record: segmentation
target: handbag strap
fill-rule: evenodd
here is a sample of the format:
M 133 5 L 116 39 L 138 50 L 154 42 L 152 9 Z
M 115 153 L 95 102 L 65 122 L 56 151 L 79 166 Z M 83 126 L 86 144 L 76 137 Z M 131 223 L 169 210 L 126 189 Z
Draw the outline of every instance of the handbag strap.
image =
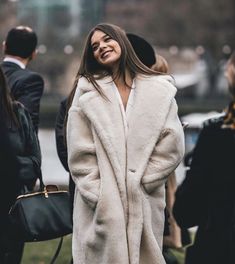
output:
M 56 259 L 57 259 L 58 256 L 60 252 L 62 245 L 63 241 L 63 237 L 61 237 L 58 245 L 55 253 L 50 263 L 50 264 L 54 264 Z

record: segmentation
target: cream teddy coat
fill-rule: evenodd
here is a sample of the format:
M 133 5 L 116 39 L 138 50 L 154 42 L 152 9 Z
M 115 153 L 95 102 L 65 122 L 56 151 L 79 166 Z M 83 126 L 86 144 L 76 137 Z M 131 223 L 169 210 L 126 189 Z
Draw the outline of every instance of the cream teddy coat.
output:
M 68 156 L 69 168 L 76 185 L 74 202 L 72 251 L 75 264 L 160 264 L 165 263 L 162 253 L 162 246 L 164 219 L 165 197 L 165 182 L 168 176 L 178 165 L 184 155 L 184 137 L 182 127 L 177 114 L 177 107 L 174 97 L 177 89 L 168 81 L 166 76 L 153 76 L 147 77 L 138 75 L 135 80 L 136 87 L 134 105 L 131 111 L 127 139 L 125 135 L 121 110 L 113 87 L 111 78 L 106 78 L 97 81 L 106 96 L 105 100 L 84 77 L 80 78 L 68 117 L 67 134 Z

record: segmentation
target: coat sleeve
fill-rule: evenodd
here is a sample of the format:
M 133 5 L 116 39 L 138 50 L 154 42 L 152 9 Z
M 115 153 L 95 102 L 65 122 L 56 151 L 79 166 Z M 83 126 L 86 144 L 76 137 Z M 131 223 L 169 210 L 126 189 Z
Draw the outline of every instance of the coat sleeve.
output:
M 96 152 L 95 146 L 92 133 L 90 122 L 79 107 L 75 106 L 72 106 L 69 111 L 67 127 L 67 137 L 68 159 L 68 163 L 70 172 L 77 188 L 83 200 L 87 203 L 93 208 L 96 206 L 98 200 L 100 187 L 100 178 L 97 161 Z
M 0 193 L 0 210 L 1 214 L 0 221 L 0 237 L 5 226 L 8 222 L 8 213 L 11 206 L 15 200 L 17 190 L 18 180 L 18 172 L 19 166 L 17 160 L 16 155 L 10 143 L 9 136 L 9 132 L 7 128 L 7 119 L 6 115 L 1 106 L 0 107 L 0 137 L 0 170 L 2 190 Z
M 185 148 L 184 145 L 184 135 L 183 128 L 177 114 L 177 103 L 173 100 L 163 129 L 159 138 L 156 144 L 148 162 L 144 175 L 142 179 L 142 183 L 147 193 L 151 193 L 153 191 L 159 186 L 165 183 L 168 177 L 175 169 L 183 158 Z
M 69 171 L 67 159 L 68 159 L 67 148 L 64 138 L 64 122 L 66 115 L 67 98 L 63 100 L 60 105 L 59 111 L 56 118 L 55 129 L 56 147 L 58 156 L 63 166 L 66 171 Z
M 40 101 L 43 93 L 44 87 L 44 82 L 41 76 L 35 73 L 34 73 L 25 78 L 23 82 L 20 82 L 15 90 L 16 91 L 15 98 L 17 98 L 17 101 L 21 102 L 29 112 L 32 120 L 35 131 L 38 132 L 39 119 L 40 105 Z
M 22 108 L 21 113 L 22 111 L 20 123 L 21 121 L 21 127 L 25 136 L 24 140 L 25 142 L 25 147 L 24 152 L 20 155 L 16 156 L 19 163 L 19 176 L 22 184 L 26 185 L 30 191 L 34 186 L 38 177 L 39 177 L 38 171 L 40 170 L 41 166 L 41 152 L 38 139 L 35 131 L 29 114 L 26 110 Z

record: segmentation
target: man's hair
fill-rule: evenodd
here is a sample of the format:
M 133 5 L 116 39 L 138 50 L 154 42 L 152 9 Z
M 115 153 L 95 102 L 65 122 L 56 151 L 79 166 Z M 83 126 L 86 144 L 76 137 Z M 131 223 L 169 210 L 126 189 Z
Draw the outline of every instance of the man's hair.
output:
M 5 43 L 6 48 L 5 49 L 5 54 L 9 55 L 16 56 L 23 58 L 29 58 L 35 50 L 37 45 L 37 36 L 35 32 L 30 28 L 26 26 L 19 26 L 17 27 L 12 29 L 8 32 Z

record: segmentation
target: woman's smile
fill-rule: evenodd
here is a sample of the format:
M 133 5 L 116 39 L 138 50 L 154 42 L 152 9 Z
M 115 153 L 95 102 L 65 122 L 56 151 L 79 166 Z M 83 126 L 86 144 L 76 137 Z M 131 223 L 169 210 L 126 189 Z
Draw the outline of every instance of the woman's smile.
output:
M 101 57 L 102 59 L 108 57 L 109 54 L 110 56 L 110 54 L 112 51 L 113 50 L 109 50 L 101 53 Z

